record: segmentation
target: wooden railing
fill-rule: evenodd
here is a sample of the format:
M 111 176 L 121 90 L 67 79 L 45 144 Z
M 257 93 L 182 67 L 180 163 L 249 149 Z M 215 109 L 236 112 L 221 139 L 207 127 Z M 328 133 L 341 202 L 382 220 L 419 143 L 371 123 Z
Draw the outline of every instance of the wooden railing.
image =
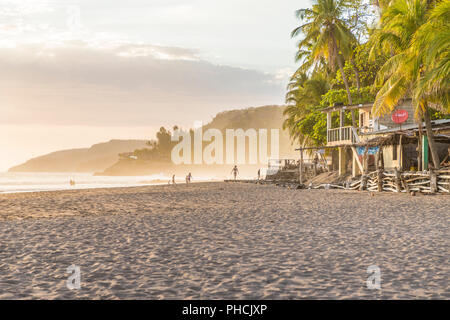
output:
M 347 127 L 342 127 L 338 128 L 330 129 L 327 130 L 327 144 L 329 145 L 348 144 L 352 144 L 360 141 L 357 132 L 358 128 L 355 128 L 351 126 L 345 126 Z

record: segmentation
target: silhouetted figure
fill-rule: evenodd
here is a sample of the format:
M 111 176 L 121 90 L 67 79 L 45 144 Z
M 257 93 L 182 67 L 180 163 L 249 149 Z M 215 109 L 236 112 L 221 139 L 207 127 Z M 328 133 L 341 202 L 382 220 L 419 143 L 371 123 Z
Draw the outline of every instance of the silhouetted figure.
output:
M 186 184 L 189 184 L 191 181 L 192 175 L 189 171 L 189 173 L 186 177 Z
M 319 162 L 319 158 L 317 153 L 316 152 L 313 160 L 313 162 L 314 176 L 318 175 L 317 174 L 317 166 Z
M 176 185 L 174 184 L 176 184 L 175 179 L 175 173 L 172 177 L 172 184 Z
M 258 177 L 258 182 L 259 182 L 261 174 L 260 170 L 259 168 L 257 173 Z
M 237 175 L 239 172 L 237 166 L 238 165 L 235 165 L 231 172 L 234 176 L 234 180 L 236 180 Z

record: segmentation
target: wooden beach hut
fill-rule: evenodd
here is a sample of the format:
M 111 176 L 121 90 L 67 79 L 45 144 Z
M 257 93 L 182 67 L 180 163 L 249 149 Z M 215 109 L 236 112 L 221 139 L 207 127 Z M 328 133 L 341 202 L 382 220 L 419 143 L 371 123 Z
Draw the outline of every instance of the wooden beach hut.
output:
M 325 108 L 322 112 L 327 114 L 327 143 L 326 147 L 336 149 L 332 154 L 333 167 L 343 176 L 351 173 L 353 177 L 359 176 L 365 171 L 376 167 L 375 158 L 379 157 L 385 169 L 418 170 L 427 170 L 430 159 L 426 135 L 420 135 L 418 125 L 414 120 L 414 111 L 410 99 L 406 99 L 395 108 L 391 114 L 380 117 L 374 117 L 371 112 L 372 104 L 363 104 L 346 106 L 341 105 Z M 444 158 L 448 152 L 448 148 L 450 141 L 450 120 L 436 120 L 431 122 L 440 157 Z M 353 120 L 358 113 L 358 125 L 352 125 L 345 122 L 348 112 L 352 113 Z M 338 126 L 333 127 L 334 119 L 338 117 Z

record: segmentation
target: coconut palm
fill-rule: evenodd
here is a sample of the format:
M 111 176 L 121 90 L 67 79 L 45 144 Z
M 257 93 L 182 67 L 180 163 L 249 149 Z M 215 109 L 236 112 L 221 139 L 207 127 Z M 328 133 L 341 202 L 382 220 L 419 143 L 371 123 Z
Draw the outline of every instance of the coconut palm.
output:
M 286 118 L 283 124 L 283 129 L 288 129 L 291 137 L 293 141 L 298 141 L 302 145 L 307 145 L 308 143 L 307 137 L 303 136 L 298 129 L 298 124 L 310 111 L 310 107 L 317 106 L 320 104 L 321 96 L 326 93 L 329 88 L 328 83 L 324 77 L 317 73 L 312 75 L 310 79 L 305 73 L 295 73 L 288 85 L 288 91 L 286 95 L 286 103 L 288 104 L 283 113 L 286 117 Z
M 312 51 L 313 47 L 313 43 L 304 43 L 302 48 L 299 48 L 296 54 L 295 58 L 295 62 L 300 63 L 300 65 L 296 71 L 291 78 L 295 78 L 298 76 L 305 75 L 311 75 L 312 73 L 317 74 L 319 73 L 324 75 L 327 77 L 331 77 L 332 73 L 330 69 L 326 59 L 323 57 L 314 58 Z
M 321 61 L 321 59 L 328 61 L 329 66 L 333 71 L 338 66 L 341 72 L 349 103 L 352 104 L 352 100 L 349 87 L 348 80 L 344 72 L 344 57 L 350 53 L 351 49 L 351 44 L 355 42 L 355 38 L 347 26 L 343 18 L 346 0 L 315 0 L 311 9 L 301 9 L 297 11 L 297 17 L 304 23 L 292 31 L 291 37 L 296 37 L 302 34 L 304 38 L 298 43 L 299 52 L 296 56 L 301 56 L 304 51 L 310 51 L 309 63 Z
M 420 54 L 420 58 L 423 63 L 422 77 L 419 82 L 415 95 L 416 99 L 425 99 L 448 112 L 450 112 L 450 1 L 442 1 L 435 6 L 430 12 L 428 20 L 424 25 L 422 25 L 416 33 L 414 45 L 416 50 Z M 425 47 L 427 50 L 420 50 Z
M 376 37 L 378 47 L 382 48 L 388 43 L 393 53 L 392 57 L 388 59 L 378 73 L 376 84 L 382 85 L 376 97 L 372 111 L 376 115 L 391 113 L 400 100 L 406 97 L 412 97 L 417 116 L 421 123 L 422 115 L 425 120 L 426 130 L 433 161 L 434 167 L 439 168 L 439 160 L 431 126 L 429 111 L 430 102 L 433 102 L 429 93 L 433 83 L 448 82 L 448 69 L 443 71 L 447 78 L 440 76 L 437 80 L 431 66 L 425 64 L 427 54 L 422 53 L 424 48 L 419 45 L 417 39 L 421 37 L 429 16 L 429 3 L 425 0 L 394 0 L 383 12 L 381 19 L 381 27 Z M 439 53 L 441 49 L 436 49 Z M 429 60 L 434 61 L 434 57 Z

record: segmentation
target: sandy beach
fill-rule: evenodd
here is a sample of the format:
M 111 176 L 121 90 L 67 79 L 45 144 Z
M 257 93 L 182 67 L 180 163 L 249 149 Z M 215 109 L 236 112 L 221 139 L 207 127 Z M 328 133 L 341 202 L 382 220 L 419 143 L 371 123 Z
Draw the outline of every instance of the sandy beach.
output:
M 0 195 L 0 299 L 324 299 L 450 299 L 449 229 L 450 197 L 442 195 L 412 197 L 408 195 L 380 194 L 334 190 L 292 190 L 271 185 L 228 183 L 200 183 L 189 185 L 80 190 Z M 370 290 L 366 287 L 367 267 L 377 265 L 381 271 L 381 290 Z M 81 273 L 81 289 L 69 290 L 66 286 L 69 265 L 79 265 Z

